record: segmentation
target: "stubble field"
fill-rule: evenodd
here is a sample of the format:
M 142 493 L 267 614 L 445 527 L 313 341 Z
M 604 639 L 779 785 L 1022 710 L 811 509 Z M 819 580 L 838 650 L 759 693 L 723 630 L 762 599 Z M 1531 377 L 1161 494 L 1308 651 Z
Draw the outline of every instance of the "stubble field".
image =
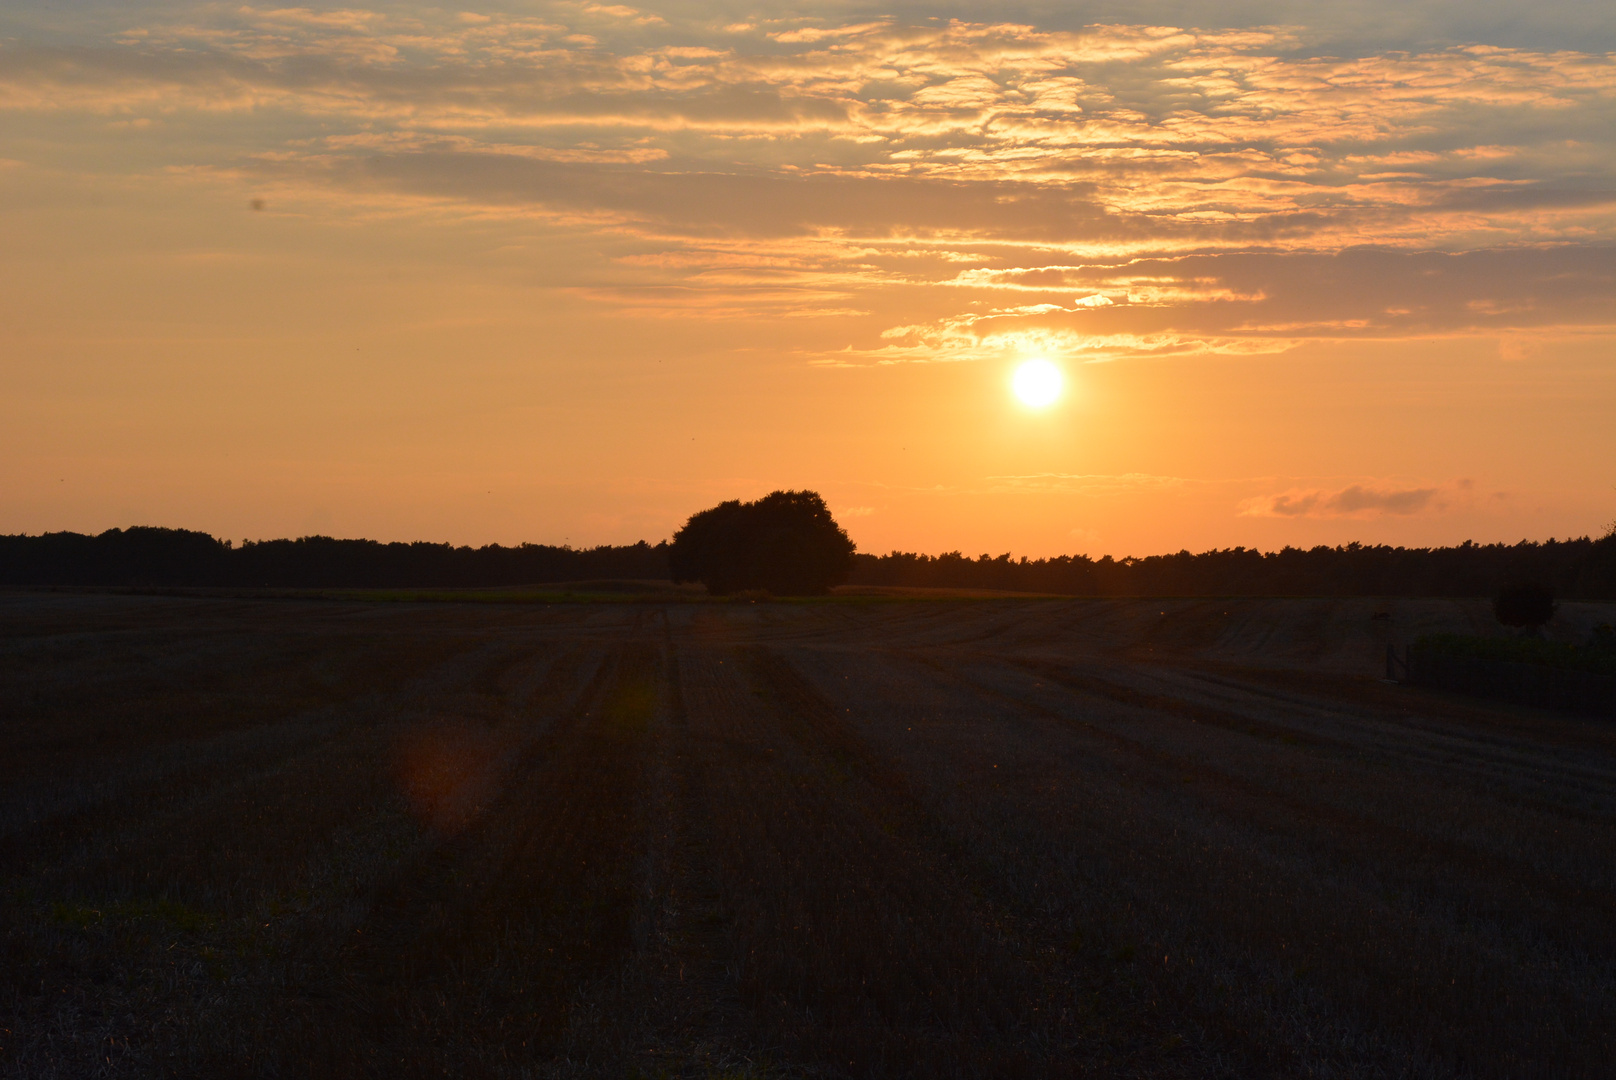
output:
M 0 1074 L 11 1076 L 964 1077 L 1588 1077 L 1612 1075 L 1616 1033 L 1616 726 L 1410 689 L 1377 680 L 1385 640 L 1485 624 L 1485 604 L 1449 601 L 845 599 L 819 603 L 417 603 L 11 593 L 0 597 Z M 1611 619 L 1611 611 L 1567 605 L 1566 621 Z

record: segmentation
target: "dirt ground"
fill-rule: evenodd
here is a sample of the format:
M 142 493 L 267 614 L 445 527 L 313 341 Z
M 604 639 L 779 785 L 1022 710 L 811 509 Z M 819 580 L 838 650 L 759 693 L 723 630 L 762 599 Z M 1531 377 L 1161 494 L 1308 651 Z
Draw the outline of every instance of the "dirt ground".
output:
M 881 596 L 868 593 L 809 603 L 419 603 L 15 593 L 0 595 L 0 1075 L 35 1078 L 112 1076 L 837 1077 L 1600 1077 L 1616 1073 L 1616 726 L 1383 683 L 1385 647 L 1434 630 L 1493 632 L 1486 602 L 1425 600 L 1092 600 Z M 1566 604 L 1549 632 L 1574 641 L 1616 608 Z

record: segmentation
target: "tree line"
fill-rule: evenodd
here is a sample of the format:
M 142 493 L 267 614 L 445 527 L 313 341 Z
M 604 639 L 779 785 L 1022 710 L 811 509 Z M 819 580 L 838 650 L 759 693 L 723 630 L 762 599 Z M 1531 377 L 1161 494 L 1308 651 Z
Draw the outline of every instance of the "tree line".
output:
M 993 589 L 1089 596 L 1228 596 L 1232 595 L 1417 596 L 1489 596 L 1514 583 L 1539 581 L 1565 598 L 1616 599 L 1616 534 L 1597 540 L 1585 538 L 1560 541 L 1478 544 L 1469 541 L 1454 547 L 1412 548 L 1352 544 L 1264 552 L 1243 547 L 1132 558 L 1069 556 L 1033 560 L 984 554 L 974 559 L 957 552 L 934 556 L 895 551 L 883 556 L 855 554 L 849 583 L 871 585 Z
M 474 547 L 424 542 L 407 543 L 311 536 L 234 544 L 202 532 L 138 526 L 92 536 L 68 532 L 0 537 L 0 585 L 18 586 L 411 587 L 472 587 L 602 579 L 669 579 L 667 543 L 577 548 L 530 544 Z
M 1040 559 L 951 553 L 935 556 L 895 551 L 885 555 L 853 553 L 845 580 L 850 584 L 1006 590 L 1086 596 L 1193 595 L 1332 595 L 1491 596 L 1514 582 L 1541 582 L 1561 598 L 1616 599 L 1616 537 L 1615 533 L 1602 538 L 1410 548 L 1354 544 L 1263 552 L 1241 548 L 1118 559 L 1079 555 Z M 674 576 L 668 543 L 575 548 L 532 544 L 473 547 L 434 543 L 386 543 L 315 536 L 233 544 L 196 531 L 141 527 L 87 535 L 68 532 L 0 537 L 0 586 L 434 587 L 476 587 L 617 578 L 669 580 Z M 747 519 L 753 537 L 724 558 L 751 558 L 749 544 L 780 552 L 795 551 L 769 519 Z M 777 499 L 835 541 L 839 530 L 812 505 L 794 506 Z M 691 537 L 734 510 L 698 520 Z M 680 565 L 680 578 L 701 578 L 701 569 Z

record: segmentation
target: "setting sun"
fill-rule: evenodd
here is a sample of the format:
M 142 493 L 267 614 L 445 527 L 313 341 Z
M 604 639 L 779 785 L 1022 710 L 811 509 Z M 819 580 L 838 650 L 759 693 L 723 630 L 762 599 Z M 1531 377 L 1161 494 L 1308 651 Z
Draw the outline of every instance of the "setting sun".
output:
M 1037 409 L 1045 408 L 1054 403 L 1062 394 L 1064 380 L 1061 370 L 1048 360 L 1038 359 L 1025 362 L 1016 368 L 1012 381 L 1012 388 L 1015 395 L 1025 406 Z

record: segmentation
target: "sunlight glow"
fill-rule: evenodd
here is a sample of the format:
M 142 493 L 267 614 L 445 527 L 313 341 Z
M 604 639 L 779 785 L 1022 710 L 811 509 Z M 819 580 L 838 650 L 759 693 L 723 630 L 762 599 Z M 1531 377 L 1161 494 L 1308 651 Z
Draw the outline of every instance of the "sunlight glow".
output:
M 1044 359 L 1026 361 L 1016 369 L 1012 381 L 1013 392 L 1022 403 L 1030 408 L 1041 409 L 1053 404 L 1062 394 L 1064 380 L 1061 370 L 1053 363 Z
M 1616 515 L 1616 202 L 1598 177 L 1616 174 L 1616 23 L 1588 0 L 1543 0 L 1522 20 L 1507 2 L 1141 0 L 1138 4 L 1017 3 L 543 0 L 504 3 L 0 0 L 0 458 L 0 549 L 17 536 L 186 524 L 231 538 L 324 535 L 468 545 L 655 545 L 710 501 L 818 488 L 862 551 L 1107 555 L 1362 544 L 1423 548 L 1602 532 Z M 458 806 L 433 777 L 479 776 L 487 761 L 423 752 L 413 806 Z

